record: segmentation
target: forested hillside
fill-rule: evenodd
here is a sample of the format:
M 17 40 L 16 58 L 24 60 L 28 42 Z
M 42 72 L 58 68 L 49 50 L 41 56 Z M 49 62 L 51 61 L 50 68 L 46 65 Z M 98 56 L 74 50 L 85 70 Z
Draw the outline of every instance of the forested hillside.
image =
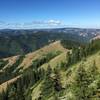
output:
M 66 40 L 65 39 L 60 42 L 61 41 L 57 41 L 38 50 L 32 53 L 30 53 L 26 55 L 20 55 L 2 59 L 0 61 L 0 100 L 100 100 L 100 49 L 100 39 L 93 40 L 86 44 L 81 44 L 77 42 Z

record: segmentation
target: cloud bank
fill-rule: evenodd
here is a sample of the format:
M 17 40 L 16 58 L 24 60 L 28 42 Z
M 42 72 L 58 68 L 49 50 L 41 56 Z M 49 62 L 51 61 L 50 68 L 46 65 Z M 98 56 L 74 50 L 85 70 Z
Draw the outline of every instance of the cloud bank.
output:
M 9 23 L 1 21 L 0 22 L 0 29 L 4 28 L 2 29 L 7 28 L 21 29 L 29 29 L 33 28 L 31 29 L 38 28 L 52 28 L 63 27 L 64 25 L 65 24 L 61 21 L 59 20 L 55 20 L 51 19 L 53 20 L 40 21 L 38 20 L 30 22 L 18 23 Z

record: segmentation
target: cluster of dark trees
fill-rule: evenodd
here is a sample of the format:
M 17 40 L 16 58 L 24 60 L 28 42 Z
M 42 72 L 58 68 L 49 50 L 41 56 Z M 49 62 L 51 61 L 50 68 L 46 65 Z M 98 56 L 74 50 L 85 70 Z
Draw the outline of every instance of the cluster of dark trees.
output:
M 60 76 L 59 69 L 55 68 L 57 69 L 52 70 L 50 65 L 49 65 L 47 70 L 45 74 L 45 79 L 41 88 L 41 93 L 39 99 L 39 100 L 43 100 L 47 99 L 51 96 L 55 96 L 53 97 L 56 98 L 56 94 L 59 94 L 59 91 L 60 93 L 63 88 L 62 87 L 61 80 Z M 53 74 L 54 74 L 54 76 L 50 75 Z
M 31 94 L 32 90 L 30 90 L 30 86 L 31 87 L 37 83 L 38 82 L 43 80 L 44 79 L 45 79 L 43 85 L 43 87 L 41 87 L 42 91 L 41 96 L 40 94 L 39 100 L 41 97 L 41 100 L 45 100 L 42 98 L 46 97 L 44 98 L 49 97 L 47 96 L 51 94 L 50 93 L 52 94 L 53 92 L 53 95 L 62 90 L 62 85 L 60 79 L 59 70 L 55 69 L 54 72 L 53 71 L 49 65 L 47 71 L 46 71 L 43 69 L 42 68 L 38 70 L 35 69 L 35 70 L 32 68 L 31 67 L 25 70 L 20 78 L 19 78 L 13 83 L 9 85 L 8 83 L 8 85 L 6 90 L 8 91 L 5 91 L 5 90 L 1 93 L 0 94 L 0 100 L 30 100 L 32 99 Z M 56 76 L 52 77 L 51 78 L 51 73 L 55 73 L 53 74 Z
M 0 63 L 0 70 L 6 65 L 8 64 L 8 60 L 2 60 L 1 58 Z
M 93 100 L 91 99 L 95 100 L 94 99 L 98 100 L 100 97 L 100 90 L 99 92 L 100 88 L 100 81 L 99 76 L 100 78 L 100 73 L 98 71 L 98 67 L 97 69 L 96 64 L 94 60 L 93 65 L 89 66 L 90 69 L 87 71 L 86 69 L 85 71 L 86 65 L 85 66 L 83 62 L 78 68 L 75 75 L 75 80 L 70 86 L 69 84 L 67 88 L 69 88 L 72 92 L 74 95 L 73 99 L 74 98 L 76 100 Z M 67 53 L 67 62 L 63 63 L 61 63 L 61 66 L 65 66 L 65 68 L 72 65 L 73 64 L 77 63 L 79 61 L 83 60 L 85 61 L 88 56 L 93 54 L 99 51 L 100 51 L 100 39 L 96 39 L 98 40 L 93 40 L 88 44 L 84 46 L 80 46 L 76 48 L 77 47 L 72 47 L 71 51 L 72 49 L 72 51 Z M 95 84 L 95 86 L 90 85 L 92 84 Z M 97 83 L 93 83 L 96 81 L 97 81 Z
M 93 65 L 90 66 L 90 70 L 87 70 L 85 69 L 86 67 L 83 62 L 78 68 L 75 75 L 75 80 L 72 84 L 71 86 L 72 90 L 71 90 L 77 100 L 99 100 L 100 96 L 99 94 L 100 92 L 99 90 L 100 88 L 99 84 L 100 86 L 100 81 L 99 76 L 100 78 L 100 73 L 98 71 L 98 67 L 97 69 L 96 64 L 94 60 Z M 95 85 L 92 85 L 93 84 Z
M 6 90 L 5 90 L 1 93 L 0 94 L 0 100 L 31 100 L 31 96 L 27 94 L 28 88 L 29 88 L 34 85 L 34 84 L 40 80 L 42 80 L 44 76 L 45 71 L 42 69 L 38 70 L 34 70 L 31 68 L 29 68 L 25 70 L 21 76 L 22 77 L 20 77 L 14 82 L 10 84 L 9 83 Z
M 17 80 L 17 81 L 7 86 L 7 90 L 6 88 L 7 91 L 3 91 L 0 95 L 1 96 L 0 100 L 26 100 L 27 97 L 29 99 L 27 100 L 31 100 L 31 96 L 26 93 L 26 90 L 31 91 L 27 89 L 29 88 L 39 81 L 43 79 L 44 79 L 46 71 L 45 73 L 45 70 L 40 68 L 39 70 L 38 67 L 47 62 L 53 58 L 61 53 L 62 52 L 57 51 L 55 52 L 51 52 L 45 55 L 39 59 L 34 60 L 32 65 L 29 68 L 25 70 L 21 73 L 19 73 L 19 70 L 21 69 L 16 70 L 14 73 L 14 71 L 22 62 L 25 56 L 20 56 L 14 64 L 6 69 L 5 70 L 2 74 L 1 72 L 0 79 L 0 83 L 2 84 L 4 82 L 8 81 L 8 80 L 13 78 L 19 75 L 20 75 L 22 76 L 18 79 Z
M 61 45 L 62 43 L 63 47 L 69 49 L 76 48 L 80 46 L 85 46 L 85 43 L 83 42 L 78 41 L 74 40 L 61 40 Z
M 85 60 L 86 60 L 86 57 L 98 51 L 99 49 L 100 51 L 100 39 L 96 39 L 98 40 L 94 40 L 92 41 L 88 44 L 84 46 L 80 46 L 76 48 L 77 47 L 72 47 L 72 51 L 67 53 L 67 61 L 66 66 L 69 66 L 78 62 L 78 61 Z M 67 45 L 67 44 L 66 43 L 66 45 Z
M 1 84 L 9 80 L 10 79 L 14 78 L 15 77 L 20 74 L 18 73 L 20 72 L 13 72 L 18 66 L 19 65 L 20 65 L 23 60 L 25 56 L 21 55 L 23 56 L 19 56 L 19 57 L 15 63 L 11 66 L 9 66 L 3 70 L 0 74 L 0 84 Z

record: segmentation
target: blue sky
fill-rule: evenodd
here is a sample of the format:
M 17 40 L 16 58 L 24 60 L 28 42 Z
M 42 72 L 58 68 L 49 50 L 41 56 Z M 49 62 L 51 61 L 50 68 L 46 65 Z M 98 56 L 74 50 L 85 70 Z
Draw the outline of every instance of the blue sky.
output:
M 95 28 L 100 28 L 100 0 L 0 0 L 0 28 L 47 28 L 64 27 L 78 27 Z

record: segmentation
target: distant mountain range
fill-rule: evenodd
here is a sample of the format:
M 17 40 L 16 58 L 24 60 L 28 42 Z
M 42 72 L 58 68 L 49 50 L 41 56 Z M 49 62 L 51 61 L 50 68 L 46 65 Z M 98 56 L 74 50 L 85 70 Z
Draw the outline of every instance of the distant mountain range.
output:
M 60 32 L 66 33 L 77 34 L 81 35 L 82 33 L 86 35 L 87 33 L 87 35 L 91 34 L 96 35 L 100 34 L 100 29 L 90 29 L 86 28 L 88 29 L 82 28 L 54 28 L 52 29 L 2 29 L 0 30 L 0 34 L 4 33 L 9 34 L 11 32 L 13 32 L 14 35 L 23 34 L 24 31 L 25 33 L 24 34 L 28 32 L 28 34 L 31 33 L 36 33 L 42 31 L 46 32 L 50 32 L 55 33 L 53 32 L 62 33 Z
M 100 36 L 100 29 L 90 29 L 74 28 L 58 28 L 54 29 L 29 29 L 27 30 L 23 29 L 17 30 L 19 29 L 14 30 L 16 29 L 4 29 L 0 30 L 0 57 L 6 57 L 19 54 L 26 54 L 26 53 L 34 51 L 48 44 L 57 40 L 63 40 L 61 39 L 67 40 L 71 40 L 80 41 L 82 43 L 86 43 L 91 39 L 98 36 L 99 34 Z

